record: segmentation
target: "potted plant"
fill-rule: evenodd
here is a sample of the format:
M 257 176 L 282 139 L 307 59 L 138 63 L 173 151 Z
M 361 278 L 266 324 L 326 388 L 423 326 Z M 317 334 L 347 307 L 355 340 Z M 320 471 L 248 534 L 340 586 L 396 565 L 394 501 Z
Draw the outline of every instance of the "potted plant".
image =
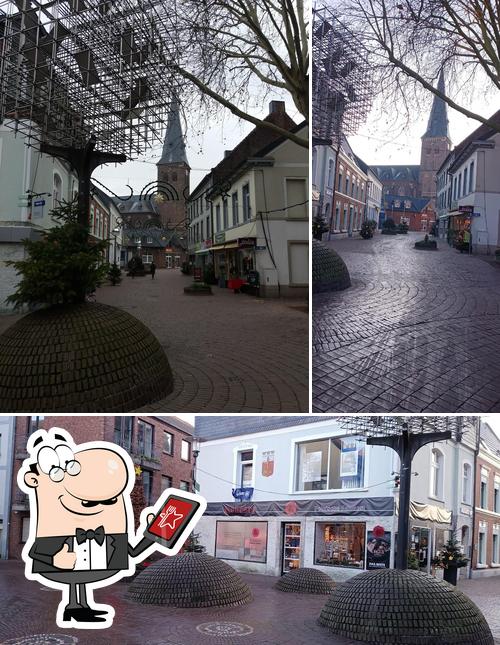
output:
M 407 234 L 409 229 L 409 227 L 407 223 L 405 222 L 401 222 L 398 226 L 398 233 L 405 234 Z
M 115 286 L 120 283 L 122 279 L 121 276 L 121 270 L 116 263 L 109 265 L 108 274 L 108 278 L 113 286 Z
M 446 582 L 456 586 L 458 569 L 467 566 L 468 560 L 463 554 L 456 538 L 452 535 L 432 561 L 432 564 L 437 567 L 443 569 L 443 577 Z
M 324 219 L 322 215 L 318 213 L 313 219 L 312 223 L 312 227 L 313 239 L 322 240 L 323 233 L 328 232 L 329 228 Z
M 372 226 L 370 221 L 366 220 L 361 224 L 360 234 L 363 239 L 369 239 L 373 237 L 373 230 L 374 232 L 373 226 Z
M 395 235 L 397 234 L 397 230 L 396 225 L 393 219 L 391 218 L 387 218 L 384 222 L 382 230 L 382 234 L 389 235 Z

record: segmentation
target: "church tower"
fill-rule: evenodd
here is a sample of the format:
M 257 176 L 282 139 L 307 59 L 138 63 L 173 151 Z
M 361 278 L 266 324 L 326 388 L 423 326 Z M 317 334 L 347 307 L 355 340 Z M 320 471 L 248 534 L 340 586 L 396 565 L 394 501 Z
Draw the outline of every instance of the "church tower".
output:
M 163 226 L 170 228 L 187 228 L 186 221 L 187 214 L 186 201 L 189 194 L 190 167 L 187 158 L 180 117 L 179 103 L 176 98 L 172 102 L 169 113 L 161 160 L 157 163 L 158 181 L 158 190 L 161 196 L 156 203 Z
M 431 204 L 435 208 L 436 188 L 436 173 L 451 149 L 451 141 L 449 135 L 447 108 L 446 103 L 439 96 L 434 95 L 433 103 L 426 131 L 422 138 L 421 157 L 419 180 L 419 193 L 421 197 L 426 197 L 431 198 Z M 445 82 L 442 68 L 439 77 L 437 88 L 442 94 L 445 94 Z

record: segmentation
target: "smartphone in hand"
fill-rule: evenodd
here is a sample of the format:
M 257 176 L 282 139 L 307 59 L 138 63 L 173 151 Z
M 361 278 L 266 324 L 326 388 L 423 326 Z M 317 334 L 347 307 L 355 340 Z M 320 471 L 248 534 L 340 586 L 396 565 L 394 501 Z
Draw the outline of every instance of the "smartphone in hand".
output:
M 183 491 L 168 489 L 166 498 L 161 503 L 159 510 L 157 510 L 153 519 L 147 526 L 144 534 L 166 548 L 178 551 L 182 546 L 189 534 L 188 528 L 194 529 L 189 526 L 192 520 L 201 506 L 200 502 L 195 499 L 196 495 L 190 494 L 184 496 Z M 157 506 L 155 503 L 155 511 Z

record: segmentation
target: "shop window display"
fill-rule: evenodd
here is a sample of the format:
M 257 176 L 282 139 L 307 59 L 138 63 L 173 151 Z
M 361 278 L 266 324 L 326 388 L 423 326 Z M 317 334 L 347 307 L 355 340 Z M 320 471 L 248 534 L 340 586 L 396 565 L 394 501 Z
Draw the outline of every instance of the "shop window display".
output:
M 266 563 L 267 558 L 267 532 L 268 526 L 266 522 L 224 521 L 218 521 L 216 531 L 216 556 L 222 559 Z
M 337 489 L 352 489 L 362 487 L 364 482 L 365 440 L 355 437 L 343 437 L 304 442 L 297 445 L 296 471 L 296 491 L 328 490 Z
M 315 534 L 315 564 L 323 566 L 335 566 L 364 569 L 365 538 L 365 523 L 316 523 Z

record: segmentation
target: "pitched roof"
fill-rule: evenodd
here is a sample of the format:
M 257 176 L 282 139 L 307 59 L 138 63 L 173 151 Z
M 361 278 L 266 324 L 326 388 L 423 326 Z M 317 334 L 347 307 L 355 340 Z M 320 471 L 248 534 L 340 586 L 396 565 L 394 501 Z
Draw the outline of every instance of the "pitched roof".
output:
M 155 415 L 155 417 L 175 428 L 190 435 L 193 435 L 194 429 L 192 425 L 185 421 L 175 416 L 161 416 Z
M 266 126 L 257 126 L 212 170 L 213 184 L 218 186 L 226 180 L 250 158 L 263 155 L 267 152 L 269 147 L 272 147 L 285 140 L 285 137 L 274 131 L 265 127 Z M 263 120 L 272 123 L 291 132 L 304 125 L 299 126 L 290 118 L 284 109 L 275 109 Z M 279 104 L 281 102 L 272 102 L 271 105 Z
M 449 133 L 449 124 L 447 112 L 447 105 L 444 100 L 434 94 L 434 97 L 426 131 L 422 138 L 445 137 L 450 138 Z M 437 89 L 443 94 L 446 94 L 444 75 L 443 69 L 441 70 L 438 81 Z
M 444 166 L 451 155 L 453 155 L 453 160 L 450 169 L 455 165 L 462 162 L 462 155 L 473 142 L 478 141 L 485 141 L 495 134 L 499 132 L 490 126 L 482 124 L 458 144 L 454 148 L 449 154 L 441 166 L 440 169 Z M 497 124 L 500 125 L 500 109 L 488 119 Z
M 404 196 L 389 194 L 383 194 L 383 201 L 386 211 L 391 209 L 393 202 L 400 202 L 400 207 L 393 206 L 398 210 L 404 210 L 407 212 L 414 212 L 419 213 L 423 211 L 430 201 L 430 198 L 419 198 L 408 196 Z M 404 207 L 404 202 L 410 202 L 410 207 Z
M 179 164 L 184 163 L 189 166 L 187 158 L 186 149 L 180 119 L 180 113 L 178 100 L 174 99 L 170 108 L 161 159 L 159 160 L 158 165 L 169 164 Z
M 420 165 L 378 165 L 376 166 L 372 166 L 371 168 L 381 181 L 412 181 L 419 182 Z
M 197 416 L 195 422 L 195 427 L 194 436 L 202 441 L 232 437 L 248 434 L 259 433 L 277 429 L 309 424 L 321 421 L 332 420 L 338 418 L 331 416 L 284 416 L 254 417 L 250 416 L 246 417 L 234 416 Z

